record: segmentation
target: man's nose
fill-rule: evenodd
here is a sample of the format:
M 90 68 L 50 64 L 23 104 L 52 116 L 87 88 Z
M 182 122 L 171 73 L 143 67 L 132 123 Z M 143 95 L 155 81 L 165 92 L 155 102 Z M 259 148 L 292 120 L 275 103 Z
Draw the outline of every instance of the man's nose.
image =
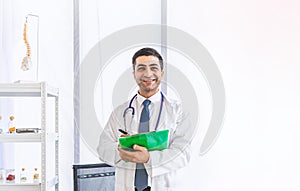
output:
M 149 77 L 151 77 L 152 76 L 152 72 L 150 68 L 149 66 L 149 68 L 147 67 L 144 73 L 144 76 Z

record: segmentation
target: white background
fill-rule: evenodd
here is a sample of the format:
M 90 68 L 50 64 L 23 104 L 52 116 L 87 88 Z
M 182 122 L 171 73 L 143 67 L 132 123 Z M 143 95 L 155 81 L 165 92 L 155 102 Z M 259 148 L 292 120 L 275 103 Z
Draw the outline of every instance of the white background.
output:
M 72 166 L 73 164 L 73 1 L 61 1 L 57 0 L 51 1 L 25 0 L 0 0 L 0 77 L 1 83 L 9 83 L 18 80 L 33 80 L 32 76 L 23 75 L 20 69 L 22 60 L 26 53 L 26 47 L 23 40 L 23 28 L 25 20 L 27 14 L 34 14 L 39 16 L 39 39 L 40 43 L 39 56 L 39 81 L 46 81 L 53 86 L 58 87 L 60 91 L 59 104 L 60 112 L 59 110 L 60 144 L 59 150 L 60 158 L 59 170 L 60 176 L 60 190 L 68 191 L 72 190 L 73 186 Z M 17 178 L 22 167 L 26 168 L 30 181 L 33 169 L 39 165 L 40 152 L 36 152 L 40 145 L 32 144 L 25 144 L 19 143 L 15 145 L 4 143 L 0 156 L 3 160 L 0 168 L 15 168 Z M 1 97 L 0 111 L 7 125 L 8 115 L 15 115 L 16 127 L 23 127 L 34 124 L 40 120 L 40 110 L 39 99 L 32 100 L 24 99 L 16 99 L 6 102 Z M 28 39 L 33 49 L 35 45 Z M 33 51 L 31 56 L 35 56 Z M 52 114 L 50 110 L 47 114 Z M 52 168 L 47 170 L 53 171 Z
M 226 93 L 226 114 L 222 131 L 214 147 L 205 156 L 199 156 L 195 145 L 195 153 L 191 163 L 186 169 L 182 170 L 181 190 L 230 191 L 300 190 L 299 180 L 300 174 L 300 155 L 298 147 L 300 143 L 299 116 L 300 110 L 299 69 L 300 31 L 299 12 L 300 2 L 292 0 L 269 0 L 239 1 L 235 0 L 221 1 L 185 1 L 173 0 L 168 2 L 168 25 L 176 27 L 194 36 L 206 47 L 213 57 L 219 68 L 224 81 Z M 73 36 L 72 1 L 8 1 L 2 0 L 0 5 L 1 11 L 0 27 L 1 39 L 0 76 L 1 82 L 16 80 L 15 69 L 12 65 L 20 62 L 24 55 L 25 49 L 22 39 L 23 23 L 27 13 L 35 13 L 40 15 L 40 57 L 41 73 L 40 78 L 49 82 L 61 89 L 61 109 L 60 113 L 61 141 L 60 153 L 62 158 L 60 166 L 61 180 L 60 186 L 62 190 L 72 190 L 73 138 L 73 117 L 72 92 L 73 84 Z M 160 24 L 160 0 L 101 1 L 89 0 L 80 3 L 81 15 L 81 52 L 80 56 L 82 60 L 92 46 L 107 35 L 126 27 L 141 24 Z M 97 158 L 81 143 L 81 163 L 87 163 L 99 162 Z M 130 64 L 127 60 L 123 64 Z
M 296 54 L 300 47 L 300 37 L 298 36 L 300 28 L 298 7 L 299 3 L 295 1 L 203 1 L 185 1 L 173 0 L 168 2 L 168 11 L 167 24 L 178 28 L 196 37 L 209 51 L 218 65 L 224 81 L 226 94 L 226 114 L 222 131 L 214 147 L 205 156 L 199 156 L 195 145 L 195 155 L 190 165 L 182 171 L 182 178 L 180 190 L 202 190 L 209 191 L 226 190 L 230 191 L 249 190 L 299 190 L 300 186 L 297 182 L 300 170 L 299 160 L 300 154 L 297 148 L 299 144 L 299 110 L 300 102 L 297 98 L 300 93 L 298 86 L 300 78 L 297 74 L 300 68 L 299 58 Z M 106 2 L 99 0 L 100 10 L 89 9 L 89 14 L 96 10 L 99 20 L 86 15 L 85 21 L 90 21 L 90 27 L 99 28 L 94 37 L 83 33 L 83 38 L 93 38 L 99 41 L 107 35 L 128 26 L 151 23 L 159 24 L 160 8 L 158 1 L 130 1 L 124 2 L 114 1 Z M 91 48 L 88 43 L 82 42 L 83 53 Z M 92 156 L 86 155 L 81 160 L 95 162 L 96 158 L 92 161 Z M 123 64 L 126 63 L 130 64 L 130 60 L 124 58 Z M 106 84 L 111 82 L 107 79 Z M 121 3 L 120 7 L 115 5 Z M 108 115 L 105 111 L 103 115 Z

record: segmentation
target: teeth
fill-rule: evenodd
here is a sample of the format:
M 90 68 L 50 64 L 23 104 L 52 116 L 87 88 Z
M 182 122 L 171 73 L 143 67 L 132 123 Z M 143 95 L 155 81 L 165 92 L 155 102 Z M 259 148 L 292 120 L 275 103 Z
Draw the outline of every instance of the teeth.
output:
M 154 79 L 152 80 L 142 80 L 145 82 L 151 82 L 156 80 Z
M 148 80 L 144 79 L 141 81 L 148 82 L 155 81 L 157 79 L 146 79 Z

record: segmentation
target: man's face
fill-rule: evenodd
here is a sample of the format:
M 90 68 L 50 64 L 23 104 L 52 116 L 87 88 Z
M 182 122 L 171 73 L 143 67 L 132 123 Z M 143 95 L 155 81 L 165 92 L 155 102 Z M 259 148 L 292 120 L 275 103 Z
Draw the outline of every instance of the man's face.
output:
M 136 62 L 135 67 L 133 73 L 133 75 L 139 87 L 139 92 L 142 96 L 147 97 L 149 97 L 153 95 L 157 92 L 162 78 L 163 78 L 164 72 L 161 68 L 160 65 L 159 60 L 157 57 L 153 56 L 141 56 L 136 58 Z

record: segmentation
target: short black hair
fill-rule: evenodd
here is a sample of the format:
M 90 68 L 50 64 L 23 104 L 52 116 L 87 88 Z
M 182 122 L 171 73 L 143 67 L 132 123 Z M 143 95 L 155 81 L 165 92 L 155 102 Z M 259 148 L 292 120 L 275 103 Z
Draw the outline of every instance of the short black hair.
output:
M 136 52 L 132 58 L 133 70 L 135 69 L 136 59 L 141 56 L 154 56 L 158 58 L 159 60 L 160 66 L 162 71 L 163 69 L 163 59 L 161 55 L 156 50 L 152 48 L 146 47 L 147 48 L 143 48 Z

